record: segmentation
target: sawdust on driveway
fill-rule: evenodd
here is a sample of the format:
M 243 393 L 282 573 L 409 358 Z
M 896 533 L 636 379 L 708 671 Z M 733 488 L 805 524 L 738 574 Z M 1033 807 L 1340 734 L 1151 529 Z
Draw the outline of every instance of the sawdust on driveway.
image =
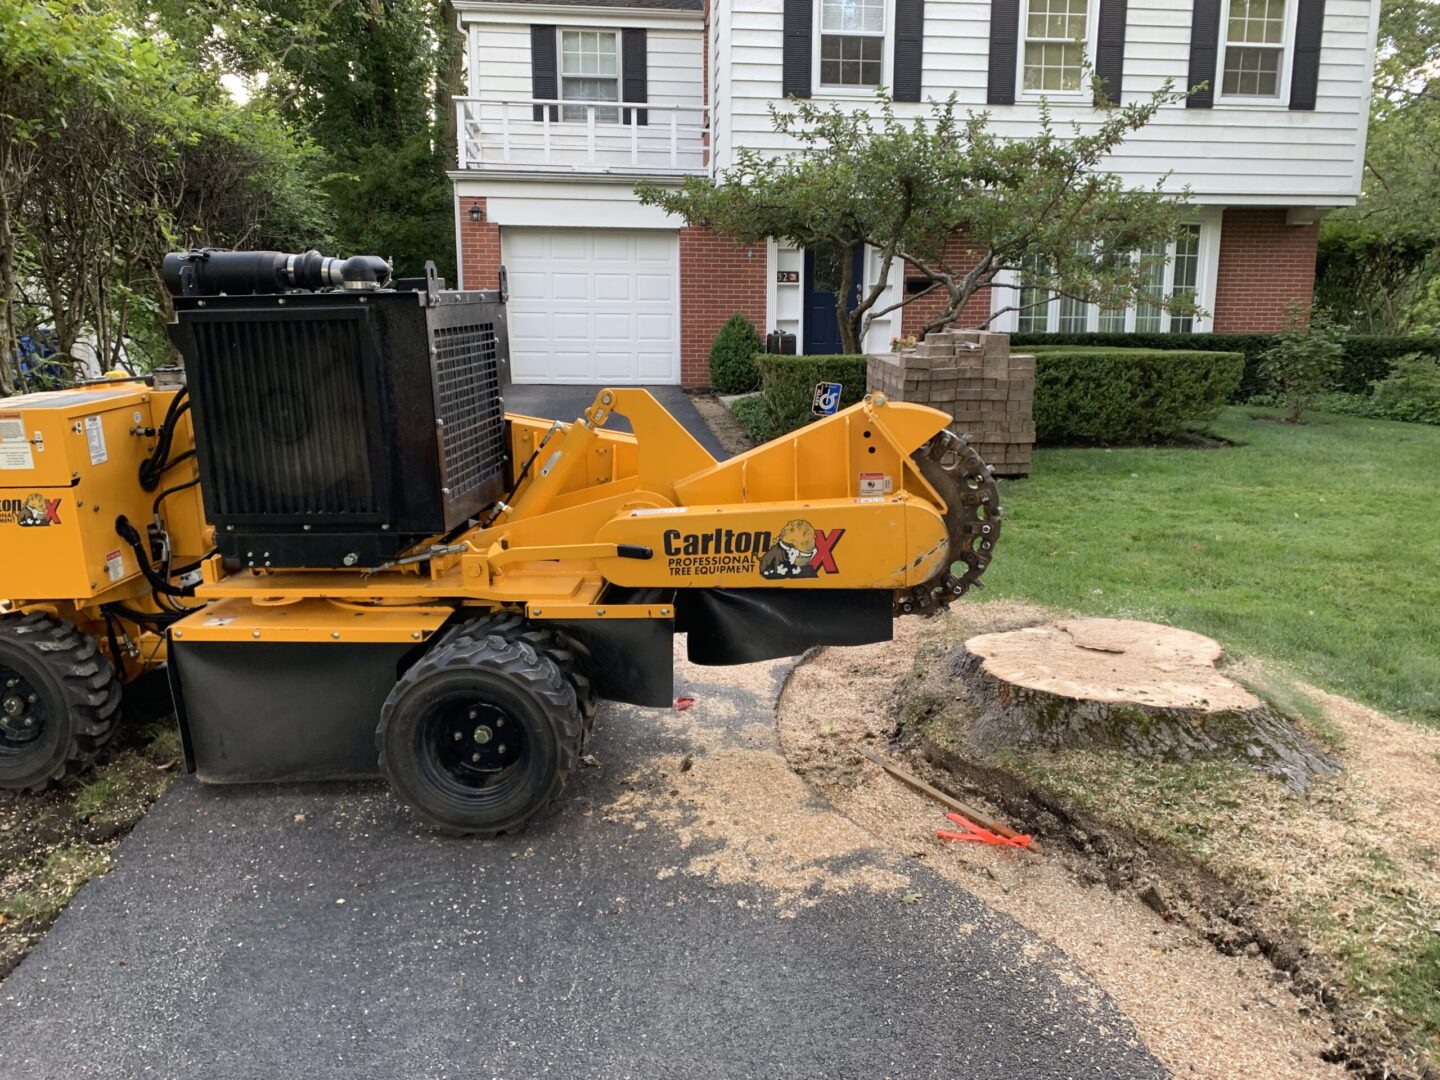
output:
M 704 695 L 685 711 L 655 712 L 655 721 L 666 739 L 694 748 L 682 756 L 655 755 L 641 761 L 620 780 L 625 793 L 597 813 L 640 830 L 654 826 L 676 834 L 687 859 L 660 871 L 659 877 L 682 874 L 724 885 L 746 884 L 759 887 L 772 897 L 776 914 L 787 918 L 827 896 L 859 890 L 899 894 L 911 884 L 900 858 L 883 865 L 855 856 L 876 853 L 871 835 L 835 815 L 788 766 L 776 749 L 774 728 L 751 718 L 764 717 L 776 686 L 792 662 L 784 660 L 727 668 L 725 683 L 737 696 Z M 677 657 L 677 680 L 683 684 L 714 677 Z
M 937 805 L 901 786 L 853 752 L 858 745 L 883 751 L 895 726 L 891 706 L 895 682 L 910 672 L 923 625 L 919 620 L 900 620 L 893 643 L 819 652 L 794 672 L 780 700 L 779 735 L 788 760 L 840 810 L 891 850 L 919 859 L 943 877 L 1015 919 L 1070 956 L 1115 1001 L 1156 1056 L 1179 1077 L 1218 1080 L 1252 1077 L 1268 1080 L 1338 1080 L 1348 1073 L 1320 1057 L 1334 1037 L 1328 1023 L 1276 981 L 1271 964 L 1259 958 L 1224 956 L 1185 927 L 1167 922 L 1132 896 L 1085 884 L 1058 858 L 937 840 L 933 832 L 947 823 Z M 997 602 L 966 607 L 966 620 L 977 631 L 1007 629 L 1048 618 L 1051 612 L 1021 604 Z

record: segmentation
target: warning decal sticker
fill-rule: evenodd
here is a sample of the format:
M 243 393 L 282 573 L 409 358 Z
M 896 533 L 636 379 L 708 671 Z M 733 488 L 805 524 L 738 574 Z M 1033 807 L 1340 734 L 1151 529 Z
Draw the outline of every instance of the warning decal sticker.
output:
M 101 416 L 87 416 L 84 421 L 84 429 L 89 452 L 91 466 L 103 464 L 109 460 Z
M 26 436 L 23 417 L 17 414 L 0 415 L 0 470 L 30 470 L 34 468 L 34 461 L 31 446 Z
M 859 490 L 861 495 L 876 495 L 892 493 L 893 488 L 892 479 L 889 475 L 879 472 L 859 472 Z

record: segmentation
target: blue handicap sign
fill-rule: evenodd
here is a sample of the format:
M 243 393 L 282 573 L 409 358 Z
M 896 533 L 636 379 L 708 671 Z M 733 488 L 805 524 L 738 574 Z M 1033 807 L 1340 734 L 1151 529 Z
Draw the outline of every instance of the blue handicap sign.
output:
M 815 388 L 812 409 L 814 415 L 823 417 L 835 414 L 839 410 L 842 388 L 842 384 L 833 382 L 819 382 Z

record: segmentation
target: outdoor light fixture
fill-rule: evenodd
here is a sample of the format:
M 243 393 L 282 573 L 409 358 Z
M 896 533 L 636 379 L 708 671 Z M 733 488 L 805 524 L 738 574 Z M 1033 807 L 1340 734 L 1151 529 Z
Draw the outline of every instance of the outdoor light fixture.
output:
M 477 224 L 481 223 L 483 219 L 483 212 L 480 204 L 477 202 L 472 204 L 469 210 L 469 218 L 472 223 Z

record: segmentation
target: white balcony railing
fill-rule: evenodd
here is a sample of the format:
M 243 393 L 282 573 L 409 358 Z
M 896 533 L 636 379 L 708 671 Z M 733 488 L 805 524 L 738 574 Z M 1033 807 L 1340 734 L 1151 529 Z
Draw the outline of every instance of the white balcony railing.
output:
M 550 170 L 648 175 L 703 173 L 708 165 L 708 113 L 703 106 L 648 103 L 566 102 L 542 99 L 456 98 L 460 169 Z

